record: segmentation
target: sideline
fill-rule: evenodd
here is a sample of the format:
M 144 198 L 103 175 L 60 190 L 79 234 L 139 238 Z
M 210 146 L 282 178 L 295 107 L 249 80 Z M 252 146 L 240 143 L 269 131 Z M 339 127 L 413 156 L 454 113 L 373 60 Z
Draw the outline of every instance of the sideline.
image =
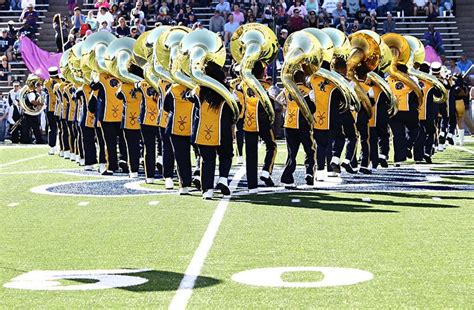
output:
M 48 156 L 48 154 L 42 154 L 38 155 L 22 159 L 10 162 L 8 162 L 4 164 L 0 164 L 0 168 L 2 168 L 19 163 L 35 159 L 43 157 Z
M 216 235 L 224 216 L 230 201 L 231 196 L 224 196 L 217 206 L 209 224 L 193 257 L 185 272 L 183 279 L 181 281 L 178 289 L 170 304 L 168 309 L 185 309 L 193 292 L 194 285 L 197 278 L 200 274 L 206 258 L 211 248 Z M 229 187 L 232 193 L 235 190 L 245 172 L 245 165 L 243 165 L 235 174 Z

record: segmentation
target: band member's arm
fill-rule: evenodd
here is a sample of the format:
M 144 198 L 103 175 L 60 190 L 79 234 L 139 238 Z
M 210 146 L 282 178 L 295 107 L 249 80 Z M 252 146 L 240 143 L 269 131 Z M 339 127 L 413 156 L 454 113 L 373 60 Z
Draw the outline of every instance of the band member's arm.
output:
M 163 104 L 163 110 L 169 113 L 169 112 L 173 112 L 173 106 L 174 98 L 172 93 L 171 90 L 168 90 L 165 97 Z
M 33 106 L 37 106 L 42 105 L 42 101 L 41 103 L 39 100 L 38 101 L 35 94 L 33 93 L 29 93 L 27 96 L 28 99 Z

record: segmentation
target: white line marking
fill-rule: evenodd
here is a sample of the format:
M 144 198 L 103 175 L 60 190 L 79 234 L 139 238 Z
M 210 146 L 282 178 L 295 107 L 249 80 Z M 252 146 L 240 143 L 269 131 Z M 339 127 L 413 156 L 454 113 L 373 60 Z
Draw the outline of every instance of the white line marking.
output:
M 363 200 L 361 201 L 366 202 L 371 202 L 371 198 L 367 197 L 365 197 L 361 199 Z
M 159 201 L 150 201 L 148 204 L 148 205 L 153 206 L 160 204 L 159 203 Z
M 474 151 L 468 149 L 464 147 L 458 146 L 454 146 L 457 148 L 464 151 L 468 152 L 472 154 L 474 154 Z
M 175 295 L 169 306 L 169 309 L 185 309 L 188 302 L 192 294 L 195 282 L 200 273 L 218 230 L 230 201 L 231 196 L 224 196 L 221 200 L 216 208 L 211 220 L 191 261 L 185 272 L 185 274 Z M 229 188 L 233 193 L 245 172 L 245 166 L 242 166 L 235 174 Z
M 440 201 L 443 199 L 439 197 L 432 197 L 432 200 L 436 201 Z
M 23 162 L 39 158 L 44 157 L 49 155 L 46 154 L 42 154 L 38 155 L 22 159 L 10 162 L 4 164 L 0 164 L 0 168 L 6 167 L 12 165 Z
M 11 203 L 6 206 L 10 207 L 15 207 L 19 205 L 19 203 Z
M 81 201 L 83 202 L 79 202 L 78 205 L 79 206 L 85 206 L 89 205 L 90 202 L 86 201 Z

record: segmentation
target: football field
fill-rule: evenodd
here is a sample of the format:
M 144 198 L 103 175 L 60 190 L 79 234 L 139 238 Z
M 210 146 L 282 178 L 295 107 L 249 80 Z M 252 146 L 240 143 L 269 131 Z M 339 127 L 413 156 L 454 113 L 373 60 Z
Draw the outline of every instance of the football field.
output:
M 141 180 L 131 180 L 125 175 L 102 177 L 95 173 L 85 173 L 76 164 L 56 156 L 47 156 L 47 147 L 0 145 L 0 305 L 1 309 L 62 308 L 245 309 L 358 308 L 473 308 L 474 296 L 474 139 L 470 139 L 462 148 L 453 146 L 434 156 L 432 165 L 414 165 L 378 170 L 371 176 L 341 174 L 342 178 L 311 189 L 304 185 L 292 191 L 279 187 L 266 189 L 258 195 L 248 196 L 245 190 L 245 168 L 236 164 L 231 172 L 234 193 L 230 199 L 218 196 L 212 201 L 203 201 L 197 191 L 188 196 L 178 196 L 176 192 L 165 191 L 163 180 L 147 186 Z M 285 144 L 280 144 L 274 178 L 277 184 L 286 156 Z M 299 165 L 297 176 L 305 172 Z

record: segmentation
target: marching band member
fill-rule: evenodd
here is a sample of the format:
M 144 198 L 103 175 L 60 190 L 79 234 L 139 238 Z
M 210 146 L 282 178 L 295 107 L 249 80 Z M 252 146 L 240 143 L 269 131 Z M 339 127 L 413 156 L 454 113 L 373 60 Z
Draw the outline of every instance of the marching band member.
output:
M 242 107 L 239 117 L 239 118 L 235 126 L 236 130 L 235 129 L 235 133 L 237 148 L 237 164 L 243 164 L 243 158 L 244 136 L 244 129 L 243 131 L 244 123 L 244 119 L 245 111 Z M 231 90 L 236 97 L 239 104 L 243 107 L 244 106 L 245 98 L 242 87 L 241 79 L 238 75 L 234 66 L 230 69 L 230 73 L 232 78 L 229 82 Z
M 306 155 L 305 160 L 305 164 L 306 174 L 305 179 L 307 185 L 314 185 L 315 147 L 313 138 L 311 134 L 311 126 L 302 114 L 295 99 L 291 97 L 285 89 L 283 92 L 286 100 L 283 100 L 283 104 L 286 105 L 286 111 L 284 119 L 284 124 L 288 155 L 287 156 L 286 164 L 281 177 L 281 182 L 288 188 L 295 188 L 294 179 L 293 175 L 296 168 L 296 158 L 300 145 L 302 145 Z M 313 115 L 316 109 L 314 103 L 309 99 L 310 88 L 304 85 L 305 81 L 305 76 L 303 71 L 298 71 L 294 73 L 294 80 L 305 99 L 308 106 Z
M 31 142 L 31 129 L 34 135 L 36 144 L 44 144 L 41 133 L 39 115 L 31 115 L 25 111 L 24 112 L 22 117 L 23 119 L 21 125 L 21 142 L 27 144 Z M 26 106 L 32 106 L 34 107 L 43 105 L 42 94 L 42 81 L 33 81 L 30 87 L 31 91 L 28 92 L 25 99 Z M 28 85 L 28 79 L 27 82 Z
M 244 125 L 245 139 L 246 163 L 248 188 L 250 193 L 258 193 L 258 138 L 260 137 L 265 144 L 266 149 L 264 163 L 261 173 L 260 179 L 265 182 L 266 186 L 274 186 L 271 176 L 277 151 L 277 147 L 269 119 L 263 107 L 259 102 L 259 99 L 247 85 L 244 85 L 245 103 Z M 259 81 L 265 89 L 270 88 L 270 84 L 263 80 L 265 71 L 262 62 L 257 61 L 251 72 Z
M 141 93 L 142 99 L 140 109 L 140 116 L 139 118 L 141 134 L 144 146 L 144 160 L 145 174 L 146 178 L 145 182 L 149 184 L 154 183 L 155 169 L 157 146 L 157 139 L 159 136 L 159 132 L 157 120 L 158 118 L 158 92 L 144 80 L 135 85 Z
M 81 90 L 76 94 L 79 101 L 78 103 L 81 107 L 79 120 L 80 130 L 82 134 L 82 144 L 84 155 L 84 171 L 93 171 L 93 165 L 97 163 L 97 153 L 95 141 L 95 130 L 94 126 L 95 122 L 95 115 L 89 109 L 89 102 L 93 96 L 92 88 L 87 84 L 83 84 Z M 95 96 L 93 99 L 95 100 Z
M 166 130 L 168 122 L 168 113 L 163 109 L 165 97 L 168 89 L 171 85 L 167 82 L 165 80 L 161 79 L 159 83 L 160 96 L 159 105 L 159 116 L 158 123 L 162 146 L 162 158 L 163 176 L 165 179 L 165 189 L 170 190 L 174 187 L 173 181 L 174 167 L 174 163 L 175 157 L 170 137 Z M 160 158 L 158 158 L 158 163 L 160 162 Z
M 54 85 L 61 82 L 61 81 L 58 75 L 58 67 L 49 67 L 48 70 L 50 78 L 45 81 L 44 86 L 43 92 L 45 93 L 46 105 L 46 114 L 48 122 L 48 142 L 50 149 L 48 153 L 50 155 L 54 155 L 56 147 L 56 143 L 58 130 L 58 120 L 54 113 L 56 105 L 56 95 L 54 91 Z
M 60 131 L 61 135 L 60 138 L 62 142 L 62 148 L 60 154 L 63 158 L 68 159 L 70 158 L 70 153 L 69 136 L 66 119 L 69 102 L 69 97 L 67 89 L 71 86 L 70 83 L 65 80 L 55 86 L 56 91 L 57 105 L 56 103 L 57 109 L 57 113 L 59 118 L 60 124 Z
M 76 158 L 76 154 L 77 152 L 76 145 L 77 133 L 74 127 L 74 119 L 76 112 L 76 89 L 73 83 L 68 84 L 70 85 L 67 96 L 68 106 L 65 118 L 68 130 L 68 134 L 70 150 L 70 160 L 75 162 Z
M 163 111 L 168 115 L 168 119 L 166 133 L 170 137 L 177 166 L 180 184 L 179 191 L 179 195 L 187 195 L 192 182 L 191 149 L 191 133 L 192 129 L 194 102 L 187 97 L 189 90 L 186 86 L 180 84 L 174 83 L 169 88 L 164 99 L 163 106 Z
M 91 116 L 90 120 L 93 121 L 95 136 L 97 140 L 97 144 L 99 152 L 98 160 L 99 164 L 98 172 L 101 174 L 105 173 L 107 170 L 107 160 L 106 145 L 105 141 L 101 127 L 101 123 L 98 119 L 98 99 L 99 89 L 94 90 L 90 86 L 91 93 L 88 99 L 87 104 L 87 111 L 93 115 L 93 119 Z M 91 83 L 89 86 L 93 85 Z
M 196 106 L 195 119 L 193 126 L 193 142 L 197 145 L 201 158 L 201 176 L 203 199 L 212 199 L 214 191 L 214 178 L 216 163 L 216 156 L 219 156 L 219 177 L 218 182 L 215 188 L 221 191 L 223 195 L 230 195 L 230 191 L 228 187 L 228 178 L 232 163 L 233 153 L 233 137 L 232 133 L 233 123 L 233 111 L 225 101 L 223 97 L 213 90 L 207 87 L 200 87 Z M 225 75 L 221 68 L 209 62 L 205 70 L 207 75 L 218 81 L 225 81 Z
M 9 91 L 8 96 L 8 102 L 10 107 L 8 117 L 8 122 L 10 125 L 10 131 L 11 139 L 12 143 L 18 143 L 20 140 L 20 127 L 16 125 L 16 128 L 12 128 L 16 122 L 18 122 L 21 118 L 21 110 L 19 106 L 20 87 L 20 83 L 17 81 L 13 81 L 13 89 Z

